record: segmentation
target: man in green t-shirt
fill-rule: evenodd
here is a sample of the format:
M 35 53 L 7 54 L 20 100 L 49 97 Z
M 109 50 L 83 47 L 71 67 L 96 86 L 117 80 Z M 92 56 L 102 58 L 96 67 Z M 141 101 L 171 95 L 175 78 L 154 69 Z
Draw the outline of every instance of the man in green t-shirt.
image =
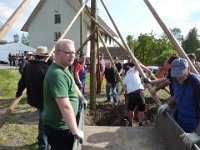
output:
M 75 49 L 73 41 L 66 39 L 58 41 L 55 47 L 55 54 L 56 62 L 52 64 L 46 74 L 44 81 L 44 107 L 43 118 L 45 133 L 48 137 L 48 141 L 51 147 L 51 150 L 71 150 L 74 142 L 74 137 L 83 140 L 84 134 L 77 126 L 76 120 L 76 116 L 78 111 L 78 94 L 83 101 L 83 103 L 87 101 L 85 99 L 82 95 L 78 89 L 72 76 L 68 69 L 68 67 L 72 65 L 74 61 L 75 57 Z

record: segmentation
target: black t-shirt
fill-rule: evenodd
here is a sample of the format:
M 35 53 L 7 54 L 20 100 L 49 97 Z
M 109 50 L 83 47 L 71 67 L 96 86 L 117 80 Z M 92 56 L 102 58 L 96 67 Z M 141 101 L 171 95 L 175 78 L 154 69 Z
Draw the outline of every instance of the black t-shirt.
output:
M 122 64 L 119 62 L 115 64 L 118 71 L 119 73 L 122 68 Z

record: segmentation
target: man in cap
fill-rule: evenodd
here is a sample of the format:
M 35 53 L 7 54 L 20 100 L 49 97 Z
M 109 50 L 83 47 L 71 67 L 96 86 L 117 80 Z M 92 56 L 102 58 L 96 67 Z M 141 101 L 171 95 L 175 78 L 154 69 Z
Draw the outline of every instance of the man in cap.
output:
M 36 51 L 35 60 L 33 60 L 28 64 L 25 67 L 20 80 L 18 84 L 18 90 L 16 94 L 16 97 L 19 97 L 22 93 L 25 88 L 27 88 L 27 100 L 29 104 L 30 105 L 38 109 L 39 113 L 38 133 L 38 142 L 39 150 L 47 150 L 48 148 L 48 144 L 46 135 L 44 133 L 44 129 L 42 120 L 43 104 L 43 82 L 47 71 L 49 66 L 48 65 L 45 61 L 49 55 L 49 51 L 48 51 L 47 47 L 42 46 L 38 46 Z
M 118 58 L 119 57 L 114 57 L 114 63 L 116 67 L 119 74 L 120 75 L 122 75 L 123 71 L 122 65 Z M 119 93 L 119 82 L 117 82 L 116 88 L 118 95 Z
M 200 94 L 199 96 L 200 90 L 200 76 L 196 74 L 190 73 L 190 70 L 189 65 L 187 60 L 182 58 L 179 58 L 174 60 L 171 64 L 171 75 L 174 79 L 172 87 L 174 92 L 174 95 L 172 99 L 167 103 L 160 106 L 158 110 L 158 114 L 163 112 L 171 105 L 175 103 L 176 103 L 178 111 L 177 121 L 179 125 L 183 128 L 184 131 L 189 133 L 191 134 L 185 134 L 183 135 L 184 139 L 184 142 L 190 146 L 188 147 L 192 147 L 192 146 L 197 140 L 195 141 L 193 137 L 197 137 L 197 139 L 199 138 L 195 135 L 200 135 L 200 110 L 199 106 L 200 102 Z M 193 132 L 197 133 L 196 134 L 192 133 Z
M 29 51 L 26 53 L 26 56 L 19 59 L 19 71 L 21 75 L 22 75 L 24 68 L 33 58 L 33 52 Z
M 55 55 L 56 61 L 50 67 L 45 77 L 44 82 L 44 108 L 43 117 L 45 132 L 48 138 L 48 141 L 51 147 L 51 150 L 71 150 L 74 142 L 74 138 L 80 139 L 82 141 L 84 137 L 84 132 L 77 127 L 76 116 L 78 112 L 78 95 L 85 104 L 87 102 L 79 90 L 68 68 L 73 64 L 75 57 L 75 47 L 73 41 L 66 39 L 62 39 L 64 40 L 60 40 L 56 43 L 55 50 Z

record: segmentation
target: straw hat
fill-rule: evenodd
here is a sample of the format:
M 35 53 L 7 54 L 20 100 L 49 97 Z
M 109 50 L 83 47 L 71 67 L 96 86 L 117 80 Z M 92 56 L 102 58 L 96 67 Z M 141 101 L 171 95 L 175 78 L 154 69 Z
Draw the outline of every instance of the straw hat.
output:
M 49 56 L 49 52 L 47 47 L 42 46 L 38 46 L 40 47 L 37 47 L 36 54 L 34 55 L 46 57 Z

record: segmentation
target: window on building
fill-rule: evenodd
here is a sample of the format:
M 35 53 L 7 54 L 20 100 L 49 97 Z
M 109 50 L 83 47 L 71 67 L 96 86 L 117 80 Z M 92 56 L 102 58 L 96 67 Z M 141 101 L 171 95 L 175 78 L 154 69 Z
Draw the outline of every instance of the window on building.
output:
M 109 36 L 105 35 L 105 43 L 107 43 L 108 37 Z
M 55 41 L 56 41 L 60 38 L 61 34 L 61 32 L 55 32 L 54 42 Z
M 113 38 L 109 37 L 109 43 L 111 46 L 112 39 Z
M 55 14 L 55 24 L 60 23 L 61 23 L 61 15 L 59 14 Z

